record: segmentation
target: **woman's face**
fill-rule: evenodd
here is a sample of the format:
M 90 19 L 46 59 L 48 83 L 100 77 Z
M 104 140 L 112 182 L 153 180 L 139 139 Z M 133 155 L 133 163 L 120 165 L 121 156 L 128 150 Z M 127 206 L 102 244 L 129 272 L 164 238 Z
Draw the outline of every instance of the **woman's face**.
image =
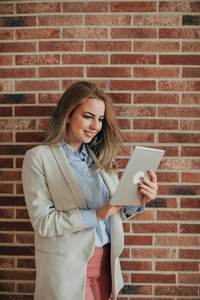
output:
M 89 98 L 80 105 L 73 113 L 69 118 L 67 122 L 68 123 L 67 130 L 68 137 L 67 141 L 69 145 L 78 151 L 80 151 L 83 143 L 89 143 L 100 130 L 101 130 L 105 112 L 105 105 L 102 99 L 94 98 Z

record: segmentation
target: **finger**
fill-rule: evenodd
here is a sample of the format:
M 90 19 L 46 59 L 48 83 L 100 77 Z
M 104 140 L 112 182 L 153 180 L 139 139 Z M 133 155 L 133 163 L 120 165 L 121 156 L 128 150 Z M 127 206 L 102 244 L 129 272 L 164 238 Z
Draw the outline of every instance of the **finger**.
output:
M 158 190 L 157 182 L 154 183 L 148 179 L 143 177 L 141 177 L 141 183 L 146 186 L 151 188 L 152 189 L 156 191 Z M 138 185 L 140 185 L 141 186 L 139 182 Z M 145 187 L 143 186 L 142 186 L 143 188 Z
M 147 171 L 150 177 L 151 182 L 156 183 L 157 183 L 157 176 L 153 171 L 149 170 Z

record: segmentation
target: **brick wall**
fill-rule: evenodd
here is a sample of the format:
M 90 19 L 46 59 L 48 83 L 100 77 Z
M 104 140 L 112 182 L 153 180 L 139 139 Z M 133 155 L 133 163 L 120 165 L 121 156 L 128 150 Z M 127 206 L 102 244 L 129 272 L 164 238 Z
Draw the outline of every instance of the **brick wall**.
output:
M 0 299 L 33 300 L 35 272 L 34 265 L 34 239 L 24 200 L 21 179 L 21 170 L 24 153 L 43 139 L 42 132 L 62 92 L 73 82 L 85 79 L 94 81 L 112 95 L 117 115 L 124 136 L 124 148 L 121 156 L 124 168 L 135 144 L 165 149 L 166 154 L 158 169 L 159 198 L 151 202 L 145 212 L 124 224 L 125 238 L 125 248 L 121 256 L 121 262 L 125 284 L 119 299 L 123 300 L 142 299 L 200 299 L 200 278 L 199 267 L 200 251 L 199 244 L 200 222 L 200 177 L 199 173 L 200 135 L 199 131 L 200 123 L 200 83 L 199 79 L 200 49 L 200 1 L 113 1 L 73 1 L 1 0 L 0 5 L 1 68 L 0 97 L 0 203 L 1 207 L 0 214 Z

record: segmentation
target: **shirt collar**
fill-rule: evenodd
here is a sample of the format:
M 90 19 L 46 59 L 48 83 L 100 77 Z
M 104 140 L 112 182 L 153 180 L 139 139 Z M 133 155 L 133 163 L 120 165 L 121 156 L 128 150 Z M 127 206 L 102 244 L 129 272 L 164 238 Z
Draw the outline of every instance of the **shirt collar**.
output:
M 83 144 L 81 153 L 80 153 L 69 145 L 63 138 L 61 141 L 60 141 L 63 148 L 65 152 L 67 157 L 70 158 L 71 155 L 80 156 L 81 158 L 86 156 L 88 159 L 89 155 L 89 152 L 85 144 Z

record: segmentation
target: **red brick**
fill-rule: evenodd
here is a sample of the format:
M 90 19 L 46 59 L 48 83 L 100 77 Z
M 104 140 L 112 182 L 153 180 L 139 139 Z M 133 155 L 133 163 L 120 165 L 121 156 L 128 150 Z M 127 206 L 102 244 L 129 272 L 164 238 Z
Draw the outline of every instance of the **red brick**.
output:
M 108 89 L 108 81 L 106 80 L 100 79 L 102 80 L 92 80 L 91 82 L 95 83 L 97 85 L 102 89 L 105 91 L 109 90 Z M 62 83 L 62 90 L 65 90 L 66 89 L 74 83 L 78 81 L 76 80 L 71 80 L 67 79 L 69 80 L 63 80 Z
M 82 12 L 80 13 L 87 12 L 108 12 L 108 3 L 104 2 L 64 2 L 63 5 L 63 12 Z
M 130 249 L 124 248 L 120 256 L 120 258 L 130 258 Z
M 174 29 L 163 28 L 159 29 L 159 38 L 174 39 L 199 39 L 200 37 L 200 30 L 198 29 L 185 28 L 175 29 Z
M 1 219 L 8 218 L 8 219 L 12 218 L 13 220 L 14 216 L 14 210 L 10 208 L 8 209 L 1 209 L 0 213 L 0 217 Z M 2 176 L 3 171 L 2 173 L 1 171 L 0 176 Z
M 60 99 L 62 94 L 61 93 L 59 94 L 55 93 L 57 94 L 53 94 L 43 93 L 44 94 L 39 94 L 39 103 L 58 103 L 58 102 Z
M 173 233 L 177 233 L 177 224 L 173 223 L 169 223 L 168 222 L 167 227 L 165 223 L 148 223 L 148 227 L 147 224 L 141 224 L 143 223 L 135 224 L 136 223 L 132 224 L 132 231 L 135 233 Z
M 180 233 L 187 234 L 199 234 L 200 232 L 200 224 L 181 224 L 180 227 Z
M 35 260 L 30 258 L 31 259 L 27 259 L 19 258 L 17 260 L 17 268 L 35 268 Z
M 55 107 L 53 106 L 21 106 L 19 107 L 15 107 L 15 116 L 50 116 L 55 109 Z
M 200 82 L 198 81 L 160 81 L 159 84 L 159 90 L 162 91 L 200 91 Z
M 43 142 L 45 138 L 44 137 L 44 132 L 17 132 L 16 135 L 16 142 L 28 142 L 39 143 Z
M 181 198 L 181 208 L 200 208 L 200 198 L 195 199 L 194 197 L 190 198 Z
M 154 140 L 154 133 L 142 132 L 138 133 L 132 132 L 126 132 L 125 134 L 125 132 L 121 135 L 123 136 L 123 140 L 126 144 L 126 142 L 131 143 L 146 143 L 153 142 Z
M 194 249 L 179 249 L 179 258 L 184 259 L 193 259 L 191 260 L 198 259 L 199 261 L 200 257 L 200 250 L 196 249 L 198 250 Z
M 198 236 L 179 236 L 181 235 L 175 236 L 171 236 L 167 235 L 169 236 L 156 236 L 155 239 L 155 246 L 167 246 L 187 247 L 199 247 L 199 245 Z M 190 251 L 192 250 L 188 250 L 186 251 Z
M 3 268 L 14 268 L 15 264 L 15 260 L 16 259 L 12 258 L 1 257 L 0 260 L 0 267 Z M 12 234 L 9 235 L 13 236 Z M 6 233 L 5 235 L 7 235 Z
M 131 2 L 117 2 L 111 3 L 111 12 L 152 12 L 156 11 L 156 2 L 142 2 L 142 3 L 137 1 L 133 2 L 129 1 Z
M 198 211 L 191 211 L 191 209 L 188 213 L 188 211 L 158 211 L 157 214 L 157 220 L 162 220 L 185 221 L 199 221 L 200 219 L 200 215 Z
M 185 52 L 200 52 L 200 43 L 198 42 L 191 42 L 183 41 L 182 44 L 182 51 Z
M 1 292 L 15 292 L 15 283 L 13 282 L 0 282 L 0 288 Z
M 159 185 L 159 194 L 162 195 L 198 195 L 200 192 L 200 186 L 192 185 L 177 185 L 165 186 Z
M 125 117 L 123 116 L 130 117 L 151 117 L 155 116 L 155 108 L 153 107 L 141 107 L 123 106 L 116 106 L 115 109 L 116 115 L 119 117 Z
M 52 15 L 54 16 L 48 15 L 44 15 L 46 16 L 40 16 L 38 17 L 39 21 L 39 26 L 73 26 L 78 25 L 82 26 L 83 24 L 83 16 L 79 15 Z
M 163 2 L 160 2 L 159 5 L 159 11 L 162 12 L 199 12 L 200 8 L 200 3 L 197 1 L 177 1 L 169 2 L 171 1 L 167 1 Z
M 111 57 L 111 64 L 129 64 L 127 65 L 134 64 L 156 64 L 156 57 L 155 55 L 135 54 L 112 54 Z
M 200 25 L 200 18 L 199 16 L 189 15 L 183 15 L 182 20 L 182 25 Z
M 123 228 L 124 232 L 129 233 L 130 231 L 130 224 L 126 223 L 123 223 Z
M 25 271 L 19 270 L 21 271 L 15 270 L 7 270 L 5 271 L 0 271 L 0 278 L 6 280 L 34 280 L 35 278 L 35 271 Z
M 183 70 L 182 77 L 185 78 L 199 78 L 200 76 L 200 68 L 183 68 Z
M 137 258 L 142 259 L 149 258 L 169 259 L 176 258 L 176 250 L 174 249 L 162 249 L 156 248 L 154 247 L 153 249 L 145 247 L 146 248 L 136 248 L 132 249 L 131 254 L 132 252 L 132 258 Z
M 160 59 L 159 60 L 161 65 L 199 65 L 200 63 L 200 55 L 160 55 Z
M 7 92 L 13 91 L 13 82 L 11 81 L 3 81 L 1 82 L 0 83 L 0 91 Z
M 151 273 L 145 274 L 140 274 L 136 273 L 138 274 L 131 274 L 131 282 L 136 283 L 172 283 L 176 283 L 176 281 L 175 274 L 155 274 Z
M 158 67 L 160 68 L 148 67 L 134 67 L 134 77 L 141 77 L 158 78 L 178 78 L 180 73 L 180 69 L 178 68 L 164 68 Z
M 35 94 L 20 94 L 14 93 L 16 94 L 1 94 L 0 97 L 0 103 L 3 104 L 13 104 L 30 103 L 35 103 Z
M 160 15 L 155 15 L 151 14 L 153 15 L 135 15 L 133 21 L 133 25 L 138 26 L 179 26 L 180 24 L 180 16 L 178 15 L 166 15 L 158 16 Z
M 0 51 L 3 52 L 9 53 L 14 52 L 36 52 L 36 42 L 13 42 L 11 43 L 1 43 L 0 47 Z
M 14 40 L 14 30 L 4 29 L 6 30 L 0 30 L 0 40 Z
M 88 77 L 105 77 L 103 78 L 110 77 L 124 77 L 122 78 L 132 77 L 132 68 L 130 67 L 97 67 L 99 68 L 93 67 L 89 67 L 86 69 L 86 73 Z
M 38 129 L 46 130 L 48 127 L 50 123 L 50 118 L 48 119 L 44 118 L 46 119 L 40 119 L 38 122 Z
M 155 295 L 162 295 L 167 296 L 165 295 L 178 296 L 198 296 L 198 294 L 199 288 L 196 286 L 187 286 L 183 285 L 185 286 L 156 286 L 155 289 Z
M 177 199 L 175 198 L 168 198 L 168 197 L 164 199 L 164 198 L 159 197 L 159 198 L 154 199 L 156 200 L 151 201 L 145 205 L 150 208 L 156 208 L 154 207 L 161 208 L 177 208 Z
M 0 181 L 17 181 L 21 180 L 21 172 L 19 171 L 0 171 Z
M 137 214 L 133 217 L 131 219 L 132 221 L 136 221 L 141 220 L 139 221 L 144 220 L 142 221 L 146 220 L 150 221 L 154 221 L 155 217 L 154 218 L 154 213 L 153 211 L 149 211 L 147 210 L 145 211 L 141 214 Z
M 16 91 L 42 91 L 59 90 L 60 88 L 60 82 L 57 80 L 38 80 L 32 81 L 28 80 L 26 81 L 17 81 L 16 84 Z
M 160 129 L 171 130 L 178 130 L 178 120 L 168 120 L 162 119 L 164 120 L 144 119 L 136 119 L 133 121 L 134 127 L 134 129 L 147 129 L 145 130 L 152 129 L 157 129 L 162 130 Z
M 120 104 L 125 103 L 131 103 L 131 93 L 109 93 L 109 95 L 114 103 L 122 103 Z
M 179 274 L 178 278 L 178 282 L 180 283 L 195 284 L 200 284 L 200 275 L 198 274 Z
M 35 129 L 35 120 L 27 120 L 21 119 L 23 120 L 17 119 L 16 120 L 10 119 L 3 119 L 1 120 L 0 121 L 0 129 L 3 130 L 20 130 Z
M 62 56 L 63 60 L 63 64 L 82 64 L 86 65 L 91 64 L 108 64 L 108 55 L 92 54 L 63 54 Z
M 191 182 L 196 183 L 194 182 L 199 183 L 200 181 L 200 174 L 198 173 L 187 173 L 189 172 L 185 173 L 183 171 L 182 176 L 182 182 Z
M 190 133 L 159 133 L 159 142 L 162 143 L 198 143 L 200 140 L 200 134 Z
M 181 156 L 200 156 L 200 147 L 196 146 L 195 147 L 191 146 L 187 146 L 187 147 L 182 146 L 181 149 Z
M 0 56 L 0 64 L 1 66 L 6 65 L 13 65 L 13 56 L 9 55 L 3 56 L 4 55 Z
M 134 51 L 139 52 L 176 52 L 180 51 L 180 44 L 179 42 L 175 42 L 157 41 L 134 41 L 133 43 L 134 47 Z
M 84 68 L 82 67 L 40 67 L 39 70 L 39 77 L 84 77 Z
M 0 4 L 0 10 L 1 14 L 14 14 L 14 4 Z
M 37 29 L 36 28 L 34 29 L 20 29 L 16 30 L 16 33 L 17 39 L 45 39 L 60 38 L 60 29 L 54 28 L 44 28 L 46 29 L 41 28 Z
M 115 39 L 115 38 L 117 39 L 121 38 L 124 39 L 128 38 L 129 39 L 153 39 L 157 37 L 157 34 L 156 29 L 152 28 L 112 28 L 111 31 L 111 37 Z
M 33 233 L 29 234 L 31 233 L 26 234 L 28 233 L 23 234 L 25 233 L 21 234 L 23 233 L 19 233 L 17 234 L 16 235 L 16 240 L 18 244 L 32 244 L 33 246 L 34 242 L 34 235 Z
M 163 158 L 159 166 L 160 169 L 177 170 L 185 170 L 194 169 L 198 170 L 200 163 L 200 159 L 193 159 L 195 160 L 189 159 L 185 159 L 183 158 L 179 159 L 175 158 L 177 159 L 170 158 L 172 159 L 167 159 Z
M 36 77 L 36 69 L 34 68 L 11 68 L 7 69 L 1 69 L 0 72 L 0 78 L 32 78 Z
M 185 271 L 198 271 L 199 269 L 198 262 L 194 262 L 176 261 L 169 261 L 165 262 L 161 261 L 163 262 L 156 262 L 155 269 L 157 271 L 180 271 L 178 272 Z
M 27 219 L 25 220 L 29 219 L 29 215 L 27 209 L 16 209 L 16 219 Z
M 152 262 L 146 261 L 129 261 L 131 260 L 126 261 L 122 260 L 124 261 L 121 261 L 121 266 L 122 270 L 127 270 L 125 271 L 129 270 L 134 271 L 132 270 L 137 271 L 135 270 L 139 271 L 144 270 L 142 271 L 147 271 L 152 270 Z
M 22 168 L 23 160 L 23 158 L 16 158 L 16 168 Z
M 52 2 L 54 3 L 25 3 L 17 4 L 17 14 L 32 13 L 54 13 L 61 12 L 61 3 L 57 3 Z
M 158 93 L 154 94 L 146 93 L 145 94 L 141 93 L 139 94 L 135 93 L 134 96 L 134 103 L 138 103 L 155 104 L 179 104 L 179 95 L 177 94 L 162 94 Z
M 5 194 L 12 194 L 13 192 L 13 184 L 5 183 L 0 183 L 0 193 Z
M 156 90 L 156 82 L 151 80 L 141 81 L 143 80 L 111 80 L 110 85 L 110 89 L 113 90 L 124 90 L 131 91 L 129 90 L 142 91 L 151 91 Z
M 200 120 L 181 120 L 180 123 L 180 129 L 183 130 L 191 130 L 195 131 L 200 129 Z
M 152 287 L 148 285 L 125 285 L 120 292 L 120 294 L 137 295 L 152 295 Z M 134 296 L 134 299 L 132 297 L 131 300 L 134 300 L 139 300 L 139 299 L 141 300 L 141 298 L 137 298 L 137 299 Z M 122 300 L 124 300 L 123 297 Z M 119 299 L 121 300 L 121 298 Z
M 198 94 L 194 94 L 188 93 L 190 94 L 186 93 L 188 94 L 183 94 L 182 97 L 182 104 L 200 104 L 200 96 L 199 92 Z
M 20 293 L 33 293 L 35 289 L 35 283 L 17 283 L 17 292 Z
M 129 41 L 86 41 L 86 51 L 93 51 L 97 52 L 99 51 L 116 52 L 122 52 L 131 51 L 131 42 Z
M 175 118 L 180 117 L 198 117 L 200 113 L 200 111 L 199 107 L 166 107 L 162 106 L 164 107 L 159 107 L 159 117 L 177 117 Z
M 25 202 L 24 197 L 10 196 L 0 196 L 0 205 L 3 206 L 25 206 Z
M 144 236 L 136 236 L 132 235 L 126 236 L 125 234 L 125 245 L 145 245 L 152 246 L 153 240 L 152 241 L 152 236 L 148 236 L 142 235 Z
M 13 168 L 13 159 L 11 158 L 0 158 L 0 168 Z
M 34 16 L 30 16 L 32 17 L 0 17 L 0 27 L 23 27 L 28 26 L 28 27 L 32 26 L 36 26 L 36 17 Z
M 129 15 L 87 15 L 85 19 L 85 25 L 92 25 L 97 26 L 101 25 L 108 26 L 122 26 L 131 25 L 131 16 Z
M 117 121 L 120 128 L 123 129 L 131 129 L 131 121 L 126 119 L 118 119 Z
M 56 55 L 57 54 L 53 55 L 16 55 L 16 65 L 44 65 L 49 64 L 47 65 L 56 64 L 60 64 L 60 55 Z
M 42 41 L 40 42 L 39 43 L 39 51 L 54 51 L 58 52 L 62 51 L 83 51 L 83 42 L 81 41 Z
M 2 222 L 4 221 L 0 222 L 0 227 L 1 231 L 33 231 L 32 226 L 30 222 L 22 222 L 18 221 L 16 222 L 6 221 Z M 6 245 L 5 248 L 0 250 L 1 252 L 1 254 L 6 254 L 2 252 L 6 249 Z M 14 249 L 8 248 L 11 249 L 9 250 L 14 252 Z M 19 249 L 21 252 L 20 248 L 16 248 Z M 17 253 L 14 255 L 18 255 Z
M 95 38 L 95 39 L 102 38 L 108 38 L 108 29 L 104 28 L 89 28 L 83 27 L 85 28 L 64 28 L 63 31 L 63 38 L 71 38 L 75 39 L 78 38 L 85 39 L 90 38 L 88 39 Z
M 158 182 L 179 182 L 179 173 L 177 172 L 157 172 L 157 178 Z
M 0 138 L 0 142 L 4 142 L 2 143 L 7 142 L 12 142 L 13 140 L 13 133 L 10 132 L 6 133 L 8 132 L 3 132 L 2 134 L 1 132 Z
M 1 117 L 5 117 L 12 116 L 12 108 L 10 107 L 1 107 L 0 114 Z

